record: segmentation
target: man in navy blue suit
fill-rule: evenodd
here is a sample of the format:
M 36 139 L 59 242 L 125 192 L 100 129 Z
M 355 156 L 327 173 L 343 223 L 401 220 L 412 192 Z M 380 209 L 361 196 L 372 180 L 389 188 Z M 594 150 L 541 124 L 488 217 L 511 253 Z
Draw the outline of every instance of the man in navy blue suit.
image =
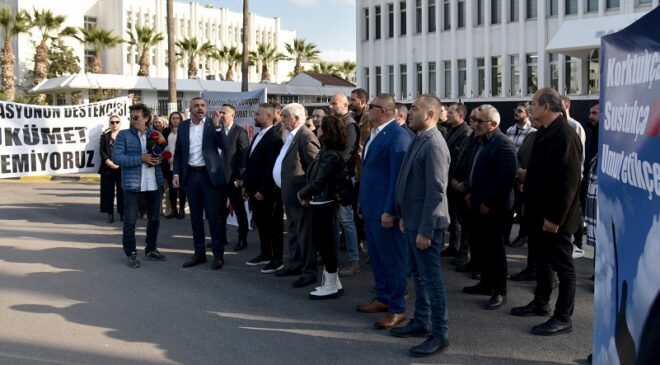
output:
M 393 97 L 388 94 L 378 94 L 369 105 L 369 118 L 373 126 L 363 151 L 361 168 L 360 187 L 358 202 L 360 215 L 364 218 L 364 225 L 368 250 L 376 287 L 376 297 L 371 303 L 359 305 L 356 310 L 365 313 L 385 312 L 386 314 L 374 324 L 377 329 L 391 328 L 405 320 L 405 301 L 404 297 L 407 284 L 409 250 L 399 229 L 395 205 L 395 191 L 398 174 L 411 138 L 409 134 L 395 122 L 396 112 L 396 105 Z
M 226 183 L 226 175 L 223 166 L 223 162 L 218 150 L 227 150 L 228 142 L 220 116 L 217 111 L 212 119 L 207 117 L 207 103 L 202 97 L 196 97 L 191 100 L 190 108 L 191 118 L 181 123 L 178 129 L 178 135 L 175 150 L 173 168 L 173 185 L 175 189 L 183 186 L 188 196 L 194 245 L 194 254 L 191 259 L 182 265 L 187 268 L 207 262 L 206 256 L 205 237 L 203 217 L 208 219 L 211 238 L 211 245 L 214 257 L 212 269 L 217 270 L 222 268 L 224 264 L 224 245 L 222 241 L 224 234 L 220 221 L 219 203 L 221 186 Z

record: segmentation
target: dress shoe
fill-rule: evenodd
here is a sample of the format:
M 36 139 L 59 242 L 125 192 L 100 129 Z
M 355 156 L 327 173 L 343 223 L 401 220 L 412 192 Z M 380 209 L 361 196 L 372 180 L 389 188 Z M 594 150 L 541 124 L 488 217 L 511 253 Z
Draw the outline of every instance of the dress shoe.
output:
M 244 239 L 239 239 L 237 243 L 234 247 L 233 250 L 236 251 L 240 251 L 246 248 L 247 246 L 247 241 Z
M 283 263 L 279 260 L 273 260 L 269 262 L 259 271 L 263 274 L 268 274 L 273 273 L 283 268 L 284 267 Z
M 473 286 L 463 287 L 463 292 L 467 294 L 482 295 L 492 295 L 492 290 L 486 288 L 480 283 Z
M 556 335 L 564 333 L 568 333 L 572 331 L 572 325 L 571 321 L 565 322 L 558 319 L 557 317 L 553 316 L 549 320 L 542 324 L 532 327 L 532 333 L 536 335 L 547 336 Z
M 221 269 L 224 265 L 224 260 L 220 258 L 215 258 L 212 263 L 211 268 L 213 270 L 217 270 Z
M 491 296 L 491 297 L 485 305 L 485 309 L 492 310 L 498 309 L 499 308 L 506 303 L 506 296 L 498 294 L 495 294 Z
M 402 322 L 406 319 L 405 314 L 401 313 L 397 314 L 388 312 L 373 324 L 378 329 L 386 329 L 391 328 L 396 326 Z
M 509 280 L 516 281 L 534 281 L 536 280 L 536 276 L 534 272 L 530 269 L 526 268 L 519 272 L 520 273 L 514 274 L 509 276 Z
M 525 306 L 511 308 L 511 314 L 518 316 L 545 316 L 550 313 L 550 309 L 549 305 L 545 305 L 541 304 L 534 300 Z
M 265 256 L 261 254 L 258 255 L 258 256 L 246 262 L 247 267 L 248 266 L 256 266 L 268 264 L 270 262 L 270 258 Z
M 515 240 L 511 242 L 510 246 L 514 248 L 516 248 L 524 246 L 526 243 L 527 245 L 527 236 L 522 236 L 520 235 L 514 239 Z
M 317 283 L 317 277 L 314 275 L 302 275 L 291 284 L 295 288 L 300 288 L 313 284 Z
M 274 273 L 274 276 L 279 277 L 283 277 L 299 275 L 302 272 L 299 270 L 293 270 L 285 266 L 285 267 L 279 270 Z
M 193 255 L 191 259 L 188 261 L 184 262 L 182 266 L 186 268 L 192 267 L 207 262 L 207 259 L 205 255 Z
M 449 246 L 441 252 L 441 257 L 455 257 L 459 252 L 458 250 L 451 246 Z
M 428 356 L 441 351 L 449 345 L 448 339 L 438 336 L 429 336 L 423 343 L 417 346 L 413 347 L 409 350 L 409 355 L 415 357 L 423 357 Z
M 356 308 L 358 312 L 365 313 L 372 313 L 387 312 L 389 308 L 389 306 L 380 302 L 376 300 L 375 300 L 370 303 L 358 305 Z
M 421 322 L 416 322 L 415 319 L 411 319 L 405 326 L 399 327 L 391 328 L 389 332 L 392 336 L 397 337 L 403 338 L 412 337 L 425 337 L 429 335 L 430 331 L 430 326 L 422 324 Z
M 114 217 L 113 213 L 108 213 L 107 218 L 107 223 L 114 223 Z
M 450 262 L 452 265 L 459 266 L 464 265 L 469 262 L 469 258 L 467 253 L 460 253 L 454 257 Z

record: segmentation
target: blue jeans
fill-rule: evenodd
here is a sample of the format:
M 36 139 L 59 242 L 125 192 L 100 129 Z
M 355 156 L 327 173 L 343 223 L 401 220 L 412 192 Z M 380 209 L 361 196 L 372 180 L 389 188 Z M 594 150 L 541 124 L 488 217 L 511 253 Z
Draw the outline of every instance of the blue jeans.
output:
M 411 251 L 411 263 L 410 261 L 411 272 L 414 279 L 416 297 L 414 318 L 416 322 L 423 324 L 428 327 L 431 324 L 433 336 L 439 336 L 446 339 L 448 335 L 448 321 L 446 291 L 443 281 L 440 264 L 441 261 L 440 254 L 444 241 L 445 230 L 438 230 L 433 232 L 432 243 L 431 247 L 425 250 L 421 250 L 417 248 L 416 243 L 417 231 L 406 229 L 405 234 L 405 238 Z
M 360 259 L 359 255 L 357 231 L 354 219 L 352 206 L 340 206 L 336 214 L 335 233 L 335 238 L 336 248 L 339 248 L 339 228 L 343 229 L 346 242 L 347 255 L 349 262 L 356 262 Z
M 141 197 L 145 198 L 147 206 L 147 214 L 148 218 L 145 243 L 146 241 L 145 254 L 156 249 L 157 240 L 159 229 L 159 218 L 161 203 L 161 190 L 153 190 L 155 191 L 135 192 L 130 192 L 124 191 L 124 211 L 123 234 L 122 242 L 125 254 L 129 256 L 136 250 L 135 227 L 139 208 L 138 207 Z

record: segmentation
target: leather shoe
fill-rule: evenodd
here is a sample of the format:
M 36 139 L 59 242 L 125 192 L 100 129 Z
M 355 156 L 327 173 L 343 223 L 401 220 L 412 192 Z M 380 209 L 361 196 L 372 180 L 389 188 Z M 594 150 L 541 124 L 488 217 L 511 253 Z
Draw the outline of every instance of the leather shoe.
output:
M 532 327 L 532 333 L 536 335 L 547 336 L 556 335 L 564 333 L 568 333 L 572 331 L 572 321 L 565 322 L 558 319 L 557 317 L 553 316 L 549 320 L 542 324 Z
M 506 296 L 498 294 L 495 294 L 491 296 L 491 297 L 485 305 L 485 309 L 492 310 L 496 309 L 500 307 L 506 303 Z
M 278 277 L 282 277 L 298 275 L 302 272 L 299 270 L 293 270 L 285 267 L 285 268 L 282 269 L 275 272 L 274 275 L 274 276 Z
M 428 356 L 441 351 L 449 345 L 448 339 L 442 337 L 436 336 L 429 336 L 423 343 L 417 346 L 413 347 L 409 350 L 409 355 L 413 357 L 423 357 Z
M 525 306 L 511 308 L 511 314 L 518 316 L 545 316 L 550 313 L 550 309 L 549 305 L 543 305 L 534 300 Z
M 107 218 L 107 223 L 114 223 L 114 217 L 113 213 L 108 213 Z
M 182 266 L 186 268 L 192 267 L 207 262 L 207 259 L 205 255 L 193 255 L 191 259 L 188 261 L 184 262 Z
M 401 338 L 414 337 L 424 337 L 429 335 L 430 331 L 430 327 L 424 325 L 420 322 L 416 322 L 415 319 L 411 319 L 405 326 L 399 327 L 391 328 L 389 332 L 392 336 Z
M 217 270 L 221 269 L 224 265 L 224 263 L 223 259 L 219 258 L 215 258 L 212 263 L 211 268 L 213 270 Z
M 401 313 L 397 314 L 388 312 L 373 324 L 378 329 L 387 329 L 396 326 L 402 322 L 406 319 L 405 314 Z
M 521 247 L 527 244 L 527 236 L 521 236 L 519 235 L 518 237 L 514 239 L 515 240 L 511 242 L 510 247 L 515 248 Z
M 526 268 L 519 272 L 520 273 L 514 274 L 509 276 L 509 280 L 516 281 L 535 281 L 536 279 L 536 275 L 528 268 Z
M 240 251 L 246 248 L 247 246 L 247 241 L 244 239 L 239 239 L 237 243 L 234 247 L 233 250 L 236 251 Z
M 468 294 L 483 295 L 492 295 L 492 290 L 486 288 L 480 283 L 473 286 L 463 287 L 463 292 Z
M 389 306 L 380 302 L 374 299 L 371 303 L 363 304 L 357 306 L 356 309 L 358 312 L 365 313 L 372 313 L 387 312 L 389 308 Z
M 295 288 L 300 288 L 313 284 L 317 283 L 317 279 L 316 276 L 306 275 L 302 275 L 291 284 Z

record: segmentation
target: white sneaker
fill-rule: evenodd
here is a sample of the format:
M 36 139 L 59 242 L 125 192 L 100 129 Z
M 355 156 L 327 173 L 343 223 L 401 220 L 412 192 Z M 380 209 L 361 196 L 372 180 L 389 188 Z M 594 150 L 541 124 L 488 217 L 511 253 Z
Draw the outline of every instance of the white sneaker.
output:
M 585 256 L 585 254 L 584 250 L 577 247 L 578 246 L 573 245 L 573 251 L 572 255 L 573 259 L 581 258 Z
M 338 285 L 338 273 L 327 273 L 324 269 L 323 274 L 323 284 L 321 287 L 317 287 L 313 292 L 309 293 L 309 299 L 331 299 L 340 297 Z

